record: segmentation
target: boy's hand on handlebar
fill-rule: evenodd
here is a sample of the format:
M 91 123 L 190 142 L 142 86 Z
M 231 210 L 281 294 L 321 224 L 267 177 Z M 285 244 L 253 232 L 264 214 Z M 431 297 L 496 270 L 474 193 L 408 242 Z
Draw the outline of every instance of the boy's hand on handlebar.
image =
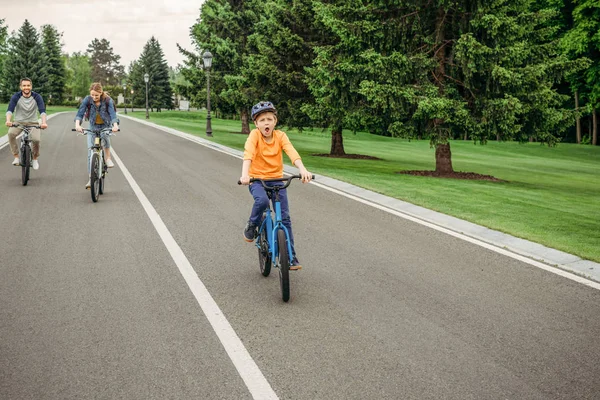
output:
M 305 168 L 301 168 L 300 171 L 301 179 L 302 183 L 307 183 L 311 181 L 312 179 L 312 174 Z
M 41 129 L 47 129 L 48 125 L 45 123 L 41 123 L 40 126 Z
M 242 176 L 240 179 L 240 183 L 243 185 L 249 185 L 250 181 L 250 176 L 246 175 L 247 176 Z
M 8 127 L 12 127 L 13 124 L 12 121 L 6 121 L 5 125 Z

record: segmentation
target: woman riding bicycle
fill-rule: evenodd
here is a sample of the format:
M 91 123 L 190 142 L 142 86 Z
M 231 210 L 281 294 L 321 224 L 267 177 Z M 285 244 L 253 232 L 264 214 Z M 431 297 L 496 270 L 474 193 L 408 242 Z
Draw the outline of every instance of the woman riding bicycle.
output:
M 107 129 L 112 127 L 112 132 L 117 132 L 119 128 L 118 125 L 119 121 L 117 117 L 113 100 L 104 92 L 101 84 L 95 81 L 90 88 L 90 94 L 82 101 L 75 119 L 75 128 L 78 132 L 82 133 L 81 121 L 83 120 L 84 116 L 89 119 L 90 129 L 95 130 Z M 112 168 L 114 164 L 111 159 L 110 150 L 110 138 L 108 134 L 103 132 L 101 136 L 102 140 L 102 144 L 105 152 L 105 158 L 107 167 Z M 93 135 L 87 135 L 88 159 L 88 177 L 90 173 L 90 162 L 94 140 Z M 90 189 L 90 182 L 89 178 L 85 188 Z

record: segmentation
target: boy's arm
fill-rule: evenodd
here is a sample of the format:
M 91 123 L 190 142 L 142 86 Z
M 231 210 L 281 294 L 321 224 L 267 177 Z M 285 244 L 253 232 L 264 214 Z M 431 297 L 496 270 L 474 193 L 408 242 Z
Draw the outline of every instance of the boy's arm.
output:
M 292 164 L 298 168 L 301 176 L 301 181 L 304 183 L 310 182 L 312 178 L 312 174 L 305 168 L 299 154 L 295 149 L 291 143 L 291 142 L 285 133 L 283 133 L 282 138 L 282 147 L 292 162 Z
M 40 126 L 43 129 L 47 128 L 47 117 L 45 105 L 42 97 L 39 93 L 35 93 L 35 99 L 37 104 L 38 110 L 40 113 L 41 119 L 42 121 Z
M 242 172 L 240 180 L 241 184 L 246 185 L 248 185 L 250 180 L 249 173 L 249 171 L 252 160 L 246 159 L 243 162 L 242 168 Z
M 249 170 L 253 159 L 255 155 L 257 144 L 257 139 L 256 135 L 251 132 L 247 139 L 245 143 L 244 150 L 242 170 L 240 181 L 243 185 L 248 185 L 250 179 L 249 174 Z

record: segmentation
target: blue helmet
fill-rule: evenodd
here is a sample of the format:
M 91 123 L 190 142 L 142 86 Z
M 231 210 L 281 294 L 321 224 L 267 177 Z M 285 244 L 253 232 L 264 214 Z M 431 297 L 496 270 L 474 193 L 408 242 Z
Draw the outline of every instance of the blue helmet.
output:
M 253 106 L 251 112 L 251 118 L 254 122 L 257 116 L 265 112 L 271 112 L 275 114 L 276 116 L 277 112 L 274 106 L 271 102 L 267 101 L 261 101 Z

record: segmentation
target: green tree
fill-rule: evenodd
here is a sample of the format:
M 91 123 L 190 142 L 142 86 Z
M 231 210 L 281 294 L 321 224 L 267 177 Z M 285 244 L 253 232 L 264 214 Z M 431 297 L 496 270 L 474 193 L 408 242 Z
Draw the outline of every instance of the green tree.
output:
M 90 86 L 92 82 L 92 69 L 89 58 L 86 54 L 79 52 L 75 52 L 67 58 L 66 62 L 68 79 L 67 82 L 67 90 L 71 97 L 76 98 L 82 98 L 88 95 Z
M 354 128 L 364 126 L 373 132 L 403 136 L 427 136 L 435 149 L 436 171 L 441 174 L 453 173 L 449 139 L 467 136 L 481 143 L 494 136 L 504 139 L 527 140 L 531 137 L 543 142 L 554 143 L 559 139 L 556 135 L 570 125 L 573 115 L 563 108 L 567 97 L 559 94 L 552 85 L 562 80 L 567 69 L 581 68 L 580 63 L 568 61 L 557 52 L 556 33 L 548 22 L 557 15 L 554 9 L 535 9 L 533 1 L 527 0 L 482 2 L 465 0 L 422 0 L 401 5 L 382 2 L 365 4 L 357 0 L 338 3 L 318 4 L 317 13 L 323 21 L 340 39 L 334 46 L 320 48 L 310 77 L 319 77 L 311 86 L 321 113 L 329 118 L 336 117 L 338 124 Z
M 46 88 L 48 80 L 47 67 L 47 58 L 41 45 L 37 31 L 26 19 L 20 29 L 8 39 L 8 56 L 4 61 L 2 77 L 3 81 L 2 84 L 3 88 L 11 94 L 19 90 L 20 78 L 25 77 L 32 79 L 34 91 L 38 92 L 46 99 Z
M 42 28 L 42 45 L 47 61 L 46 68 L 48 77 L 48 81 L 46 86 L 48 103 L 62 103 L 63 97 L 65 91 L 66 75 L 66 70 L 64 61 L 61 55 L 61 46 L 60 41 L 62 36 L 53 25 L 44 25 Z
M 92 78 L 94 82 L 99 82 L 104 85 L 117 85 L 122 81 L 124 74 L 124 67 L 120 63 L 121 56 L 114 53 L 113 49 L 107 39 L 99 39 L 95 38 L 88 46 L 87 52 L 92 68 Z
M 4 66 L 4 61 L 6 57 L 7 47 L 8 30 L 4 19 L 0 19 L 0 101 L 8 101 L 9 92 L 3 86 L 4 79 L 3 77 L 5 69 Z
M 240 115 L 242 123 L 242 133 L 249 134 L 249 110 L 252 104 L 261 98 L 261 93 L 256 85 L 249 81 L 248 76 L 244 74 L 244 68 L 245 60 L 248 55 L 248 36 L 254 32 L 254 25 L 258 20 L 259 9 L 262 5 L 262 1 L 234 0 L 208 0 L 202 5 L 199 22 L 194 25 L 191 30 L 191 37 L 201 55 L 204 50 L 209 50 L 213 55 L 214 59 L 211 71 L 211 94 L 217 94 L 216 101 L 210 102 L 226 112 L 234 112 Z
M 143 50 L 132 71 L 131 76 L 132 81 L 135 91 L 145 95 L 146 86 L 142 76 L 146 73 L 149 75 L 148 90 L 148 97 L 149 107 L 156 108 L 158 112 L 163 108 L 172 108 L 172 90 L 169 79 L 169 69 L 167 64 L 161 46 L 153 36 L 145 45 Z
M 279 120 L 288 126 L 299 128 L 309 126 L 313 123 L 302 109 L 303 105 L 314 103 L 314 99 L 305 81 L 305 69 L 311 65 L 315 55 L 313 49 L 317 46 L 326 44 L 328 36 L 324 28 L 315 17 L 313 9 L 313 0 L 269 0 L 264 3 L 263 12 L 259 13 L 260 19 L 254 26 L 254 33 L 248 37 L 248 48 L 249 54 L 245 62 L 243 72 L 248 78 L 248 83 L 259 91 L 261 99 L 268 99 L 277 106 Z
M 573 21 L 573 27 L 564 37 L 561 44 L 566 54 L 571 58 L 583 56 L 591 60 L 591 64 L 583 72 L 578 74 L 574 73 L 570 75 L 571 85 L 575 93 L 582 93 L 588 104 L 592 118 L 591 124 L 592 130 L 590 142 L 594 145 L 598 144 L 597 111 L 600 105 L 600 33 L 600 2 L 591 0 L 574 0 Z M 581 139 L 580 133 L 577 141 Z

